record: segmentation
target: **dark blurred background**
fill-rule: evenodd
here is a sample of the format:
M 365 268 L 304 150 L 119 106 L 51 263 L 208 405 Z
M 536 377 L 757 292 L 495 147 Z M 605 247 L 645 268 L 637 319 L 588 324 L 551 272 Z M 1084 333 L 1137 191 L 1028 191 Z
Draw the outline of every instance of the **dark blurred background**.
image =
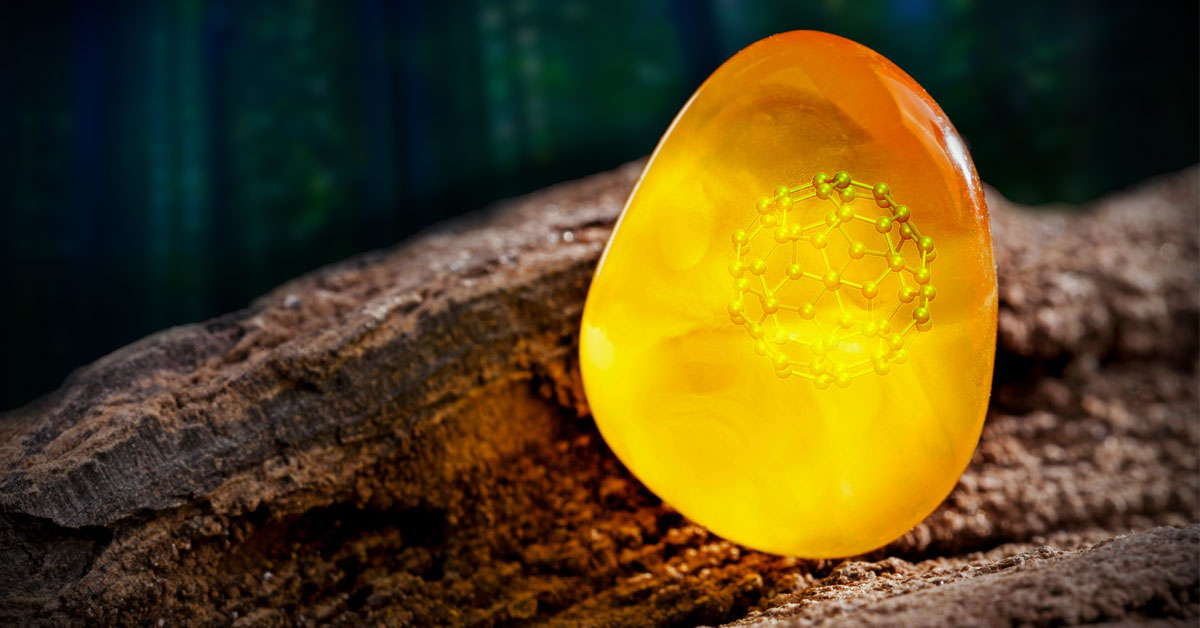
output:
M 608 168 L 648 153 L 689 94 L 725 59 L 760 37 L 791 29 L 819 29 L 847 36 L 879 51 L 915 77 L 941 104 L 969 143 L 982 178 L 1021 203 L 1081 202 L 1198 160 L 1198 2 L 807 1 L 803 2 L 492 0 L 457 2 L 167 0 L 140 2 L 8 2 L 0 10 L 0 234 L 3 290 L 0 332 L 0 409 L 15 407 L 55 388 L 70 371 L 156 329 L 205 319 L 240 307 L 281 281 L 361 251 L 388 246 L 434 222 L 499 199 Z

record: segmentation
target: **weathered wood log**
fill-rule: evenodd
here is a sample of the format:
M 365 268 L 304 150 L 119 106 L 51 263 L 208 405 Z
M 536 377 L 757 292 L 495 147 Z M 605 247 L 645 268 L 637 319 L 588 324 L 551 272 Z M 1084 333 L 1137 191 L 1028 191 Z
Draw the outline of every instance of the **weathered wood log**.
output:
M 1082 208 L 1029 211 L 990 195 L 1001 286 L 1001 319 L 994 407 L 972 465 L 945 505 L 907 536 L 855 564 L 780 558 L 743 550 L 694 527 L 639 486 L 604 447 L 588 417 L 575 362 L 576 328 L 593 266 L 641 164 L 555 187 L 432 230 L 386 252 L 370 253 L 289 282 L 236 314 L 155 334 L 76 372 L 57 393 L 0 418 L 0 619 L 22 623 L 264 625 L 383 622 L 389 625 L 684 625 L 735 621 L 753 610 L 798 604 L 797 626 L 829 621 L 929 620 L 944 602 L 974 610 L 1017 588 L 1044 614 L 1008 607 L 1001 616 L 1020 621 L 1074 622 L 1091 618 L 1196 617 L 1200 577 L 1193 562 L 1170 560 L 1173 551 L 1196 553 L 1196 528 L 1153 531 L 1083 550 L 1118 533 L 1200 521 L 1196 360 L 1200 322 L 1197 288 L 1199 170 L 1193 169 Z M 842 615 L 824 600 L 849 568 L 887 574 L 904 586 L 849 588 L 861 612 Z M 1139 593 L 1090 604 L 1084 596 L 1127 588 L 1123 573 L 1146 584 Z
M 1200 546 L 1200 525 L 1184 528 L 1161 528 L 1105 541 L 1085 550 L 1063 552 L 1045 546 L 989 562 L 949 567 L 937 559 L 914 565 L 893 558 L 875 563 L 846 562 L 803 592 L 779 597 L 771 607 L 732 625 L 746 627 L 771 625 L 780 628 L 807 626 L 883 626 L 1056 625 L 1095 624 L 1117 619 L 1126 625 L 1157 622 L 1172 615 L 1179 618 L 1195 615 L 1194 598 L 1196 559 Z

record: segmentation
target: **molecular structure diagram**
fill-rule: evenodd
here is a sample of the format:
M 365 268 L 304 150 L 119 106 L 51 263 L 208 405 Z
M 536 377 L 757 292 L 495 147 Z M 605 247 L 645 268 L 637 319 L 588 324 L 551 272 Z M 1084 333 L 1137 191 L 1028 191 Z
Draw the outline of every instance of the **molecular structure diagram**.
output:
M 843 170 L 832 176 L 818 172 L 810 182 L 797 187 L 779 186 L 772 196 L 757 199 L 757 214 L 747 227 L 732 232 L 735 258 L 727 267 L 733 278 L 733 297 L 727 308 L 732 323 L 743 328 L 752 341 L 754 351 L 770 360 L 778 377 L 795 376 L 812 381 L 818 389 L 849 386 L 854 379 L 871 374 L 885 375 L 909 359 L 909 348 L 919 334 L 933 328 L 931 305 L 937 294 L 930 269 L 937 254 L 932 236 L 920 233 L 907 206 L 896 203 L 887 183 L 866 184 L 855 180 Z

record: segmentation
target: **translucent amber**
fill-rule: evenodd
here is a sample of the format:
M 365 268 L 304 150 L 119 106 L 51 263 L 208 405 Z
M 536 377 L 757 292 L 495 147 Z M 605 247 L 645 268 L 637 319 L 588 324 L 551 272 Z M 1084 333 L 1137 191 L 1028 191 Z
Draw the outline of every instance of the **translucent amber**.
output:
M 581 347 L 582 378 L 597 425 L 610 447 L 641 481 L 680 512 L 719 535 L 752 548 L 808 558 L 855 555 L 888 543 L 922 520 L 945 498 L 965 468 L 980 435 L 990 390 L 997 316 L 995 271 L 984 196 L 965 146 L 940 108 L 915 81 L 881 55 L 846 39 L 817 32 L 789 32 L 760 41 L 728 60 L 700 87 L 663 137 L 629 200 L 595 275 L 583 316 Z

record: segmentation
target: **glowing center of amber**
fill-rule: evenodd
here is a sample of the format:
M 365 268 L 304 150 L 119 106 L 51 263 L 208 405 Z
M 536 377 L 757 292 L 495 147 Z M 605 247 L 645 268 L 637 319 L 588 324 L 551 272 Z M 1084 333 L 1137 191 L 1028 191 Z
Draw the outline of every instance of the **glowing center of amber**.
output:
M 778 377 L 797 376 L 814 382 L 820 390 L 834 384 L 846 388 L 854 378 L 871 374 L 886 375 L 894 364 L 904 364 L 909 358 L 909 348 L 919 334 L 933 328 L 931 302 L 937 294 L 931 279 L 936 250 L 932 238 L 918 230 L 909 207 L 896 202 L 887 183 L 866 184 L 841 171 L 831 178 L 822 172 L 800 187 L 779 186 L 772 197 L 761 197 L 756 204 L 757 213 L 746 228 L 733 231 L 734 258 L 728 269 L 734 280 L 734 297 L 727 307 L 732 323 L 741 326 L 753 341 L 754 352 L 771 359 Z M 860 192 L 871 195 L 872 199 L 856 202 Z

